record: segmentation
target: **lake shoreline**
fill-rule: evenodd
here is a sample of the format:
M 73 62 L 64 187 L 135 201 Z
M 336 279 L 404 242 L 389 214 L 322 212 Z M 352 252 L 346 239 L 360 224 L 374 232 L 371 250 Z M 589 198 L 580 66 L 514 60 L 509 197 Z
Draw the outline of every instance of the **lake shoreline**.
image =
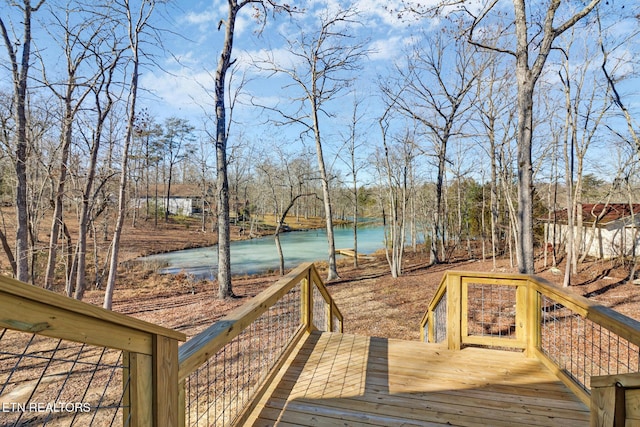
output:
M 145 265 L 161 274 L 185 274 L 198 280 L 213 280 L 217 272 L 217 260 L 216 245 L 210 245 L 160 253 L 136 258 L 135 263 Z M 243 275 L 261 274 L 279 269 L 280 260 L 273 239 L 273 235 L 264 235 L 259 238 L 231 241 L 231 275 Z M 328 257 L 327 248 L 326 231 L 323 227 L 305 230 L 293 230 L 281 234 L 280 239 L 285 261 L 285 268 L 291 268 L 303 262 L 326 262 Z M 369 225 L 359 228 L 358 243 L 359 254 L 370 255 L 384 247 L 382 226 Z M 353 233 L 351 227 L 343 226 L 334 228 L 334 238 L 336 249 L 353 249 Z M 351 258 L 348 254 L 337 256 Z

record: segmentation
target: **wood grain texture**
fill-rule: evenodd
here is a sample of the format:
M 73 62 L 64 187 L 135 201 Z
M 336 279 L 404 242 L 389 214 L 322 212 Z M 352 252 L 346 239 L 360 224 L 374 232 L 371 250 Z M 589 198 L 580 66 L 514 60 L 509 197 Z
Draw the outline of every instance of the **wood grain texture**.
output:
M 72 313 L 85 318 L 91 318 L 109 324 L 116 325 L 150 334 L 166 336 L 181 341 L 185 341 L 186 337 L 183 333 L 169 329 L 141 320 L 92 305 L 28 284 L 0 275 L 0 313 L 4 313 L 4 309 L 11 305 L 4 302 L 9 300 L 8 296 L 13 296 L 22 301 L 27 307 L 31 303 L 38 303 L 40 308 L 45 307 L 50 307 L 62 312 Z M 6 315 L 0 315 L 4 319 Z
M 245 425 L 264 426 L 435 426 L 446 425 L 469 426 L 585 426 L 589 424 L 589 408 L 585 405 L 536 359 L 527 358 L 523 353 L 470 348 L 452 352 L 442 345 L 348 335 L 313 332 L 296 354 L 292 355 Z

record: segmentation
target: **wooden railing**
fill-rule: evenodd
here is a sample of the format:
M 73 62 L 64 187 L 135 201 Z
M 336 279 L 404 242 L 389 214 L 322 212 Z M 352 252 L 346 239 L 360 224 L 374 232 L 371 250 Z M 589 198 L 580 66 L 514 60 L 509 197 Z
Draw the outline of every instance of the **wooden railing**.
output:
M 611 405 L 620 400 L 602 398 L 603 394 L 611 395 L 611 388 L 605 388 L 622 378 L 635 387 L 640 369 L 640 323 L 617 312 L 535 276 L 512 274 L 499 274 L 449 271 L 445 275 L 421 322 L 421 339 L 430 342 L 446 342 L 449 349 L 459 349 L 464 346 L 477 346 L 522 349 L 530 357 L 536 357 L 551 370 L 586 404 L 592 406 L 592 425 L 614 425 L 603 421 L 605 417 L 617 412 Z M 634 390 L 631 395 L 638 397 L 639 393 Z
M 592 419 L 592 426 L 611 426 L 620 427 L 640 425 L 640 385 L 640 374 L 637 373 L 633 374 L 627 374 L 600 376 L 592 377 L 591 381 L 592 391 L 591 407 Z
M 30 425 L 51 423 L 57 425 L 124 425 L 137 426 L 160 425 L 178 425 L 178 341 L 185 341 L 184 334 L 87 304 L 5 277 L 0 277 L 0 415 L 3 425 Z
M 252 403 L 257 401 L 294 347 L 304 335 L 313 330 L 342 332 L 342 316 L 326 289 L 313 264 L 309 263 L 300 266 L 254 298 L 184 344 L 179 351 L 179 380 L 185 418 L 180 425 L 200 426 L 242 425 L 243 421 L 253 408 Z
M 109 311 L 6 278 L 0 278 L 0 415 L 3 425 L 43 424 L 66 425 L 123 425 L 130 426 L 239 425 L 293 348 L 309 331 L 316 330 L 342 332 L 343 319 L 313 264 L 302 265 L 254 298 L 178 348 L 178 341 L 185 341 L 184 334 Z

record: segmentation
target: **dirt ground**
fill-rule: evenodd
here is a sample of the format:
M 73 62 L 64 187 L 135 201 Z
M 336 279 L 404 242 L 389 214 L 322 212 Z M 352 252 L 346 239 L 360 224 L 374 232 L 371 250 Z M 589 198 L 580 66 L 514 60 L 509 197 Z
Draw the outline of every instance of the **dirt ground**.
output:
M 429 266 L 427 253 L 409 253 L 405 256 L 403 276 L 392 279 L 384 254 L 380 253 L 372 260 L 362 260 L 358 269 L 352 266 L 353 260 L 345 257 L 339 260 L 340 279 L 328 283 L 328 288 L 343 314 L 345 332 L 357 334 L 392 338 L 419 339 L 419 322 L 446 270 L 493 271 L 493 261 L 463 258 L 451 263 Z M 278 279 L 278 275 L 262 275 L 247 277 L 233 277 L 233 292 L 240 298 L 227 301 L 216 300 L 217 289 L 215 281 L 192 282 L 185 276 L 163 276 L 130 264 L 121 274 L 114 297 L 114 310 L 193 335 L 205 328 L 230 310 L 244 303 Z M 640 288 L 627 280 L 628 271 L 608 260 L 584 264 L 573 280 L 571 291 L 595 300 L 633 318 L 640 320 Z M 140 230 L 128 233 L 124 241 L 125 251 L 130 257 L 173 249 L 196 246 L 213 241 L 193 230 L 186 232 L 183 228 L 151 233 Z M 539 260 L 537 266 L 538 275 L 558 284 L 562 284 L 562 275 L 543 266 L 543 261 Z M 103 297 L 102 290 L 90 290 L 86 296 L 85 301 L 100 305 Z M 516 272 L 505 259 L 497 260 L 496 272 Z M 327 263 L 321 261 L 315 264 L 323 273 Z

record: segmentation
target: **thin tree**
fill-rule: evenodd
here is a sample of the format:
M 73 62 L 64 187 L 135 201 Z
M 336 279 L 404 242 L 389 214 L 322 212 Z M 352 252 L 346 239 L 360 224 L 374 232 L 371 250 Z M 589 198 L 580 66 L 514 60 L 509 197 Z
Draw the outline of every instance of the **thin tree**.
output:
M 568 286 L 570 282 L 570 274 L 577 274 L 580 251 L 582 245 L 582 200 L 583 174 L 586 154 L 599 134 L 602 122 L 606 117 L 611 106 L 609 91 L 609 86 L 594 75 L 592 65 L 594 53 L 590 51 L 589 42 L 583 41 L 585 45 L 578 49 L 584 55 L 582 63 L 573 67 L 568 56 L 564 56 L 559 74 L 564 94 L 565 106 L 565 118 L 563 138 L 567 195 L 567 221 L 566 268 L 563 286 Z M 576 36 L 573 31 L 566 45 L 565 52 L 570 52 Z
M 398 80 L 395 86 L 383 85 L 382 90 L 388 99 L 388 103 L 398 109 L 406 116 L 422 125 L 433 144 L 434 156 L 437 164 L 436 197 L 430 253 L 430 263 L 437 263 L 446 259 L 444 229 L 446 213 L 444 203 L 444 182 L 448 158 L 447 150 L 450 140 L 460 136 L 465 114 L 474 104 L 467 99 L 484 69 L 475 63 L 474 52 L 456 40 L 447 30 L 416 45 L 407 56 L 405 64 L 397 65 L 395 70 Z
M 354 267 L 358 269 L 358 233 L 359 217 L 360 213 L 359 208 L 359 190 L 358 175 L 365 165 L 358 157 L 359 150 L 363 147 L 364 143 L 361 138 L 361 132 L 358 128 L 365 115 L 359 111 L 362 107 L 364 100 L 354 93 L 353 108 L 351 118 L 348 127 L 348 134 L 345 142 L 346 150 L 348 155 L 346 159 L 343 159 L 348 168 L 351 179 L 351 186 L 350 190 L 353 209 L 352 220 L 353 238 L 354 260 Z
M 293 167 L 300 159 L 294 158 L 290 161 L 287 154 L 276 148 L 279 159 L 279 165 L 269 161 L 262 161 L 257 167 L 264 177 L 263 182 L 265 182 L 270 191 L 273 204 L 276 226 L 273 234 L 277 252 L 279 257 L 279 269 L 280 275 L 285 275 L 285 260 L 280 239 L 280 235 L 284 228 L 287 215 L 300 198 L 307 197 L 316 196 L 316 193 L 303 193 L 299 192 L 306 177 L 296 173 L 296 168 Z
M 300 98 L 294 98 L 300 107 L 292 112 L 278 107 L 264 107 L 279 114 L 284 119 L 276 124 L 296 124 L 302 126 L 303 132 L 313 135 L 322 187 L 328 246 L 328 271 L 327 280 L 338 279 L 333 223 L 333 210 L 330 191 L 330 175 L 327 169 L 323 147 L 324 141 L 322 127 L 321 115 L 330 116 L 327 104 L 339 96 L 349 87 L 354 77 L 351 73 L 360 69 L 361 61 L 368 53 L 364 42 L 354 42 L 347 28 L 356 24 L 358 15 L 355 10 L 348 8 L 332 14 L 328 11 L 321 11 L 317 28 L 309 32 L 300 27 L 298 38 L 285 38 L 286 50 L 296 59 L 297 63 L 285 65 L 279 64 L 272 55 L 260 61 L 258 66 L 263 70 L 275 74 L 286 76 L 291 82 L 290 86 L 296 87 L 302 91 Z
M 91 93 L 102 70 L 98 70 L 92 75 L 83 76 L 82 68 L 93 56 L 95 43 L 102 38 L 102 31 L 100 23 L 85 18 L 78 24 L 71 24 L 75 19 L 74 10 L 67 10 L 63 19 L 58 18 L 52 13 L 55 20 L 52 28 L 61 28 L 63 36 L 62 47 L 66 64 L 66 73 L 65 80 L 60 82 L 51 81 L 42 62 L 43 82 L 60 101 L 63 107 L 60 136 L 60 151 L 59 164 L 56 168 L 59 172 L 54 197 L 54 210 L 50 232 L 49 252 L 46 269 L 44 287 L 49 290 L 53 285 L 57 256 L 59 231 L 61 227 L 65 227 L 63 212 L 63 198 L 65 193 L 73 135 L 74 124 L 76 116 L 82 107 L 84 101 Z M 73 280 L 73 272 L 67 278 L 67 288 Z M 54 34 L 50 34 L 51 38 L 55 40 Z
M 136 119 L 136 106 L 138 94 L 138 81 L 140 73 L 141 55 L 141 37 L 147 25 L 155 7 L 155 0 L 146 0 L 141 3 L 136 15 L 129 0 L 123 0 L 118 5 L 123 13 L 127 18 L 126 22 L 127 28 L 128 46 L 131 56 L 132 71 L 130 75 L 129 98 L 127 104 L 127 122 L 120 166 L 120 177 L 118 193 L 118 213 L 112 241 L 111 255 L 109 259 L 109 270 L 103 306 L 106 309 L 111 309 L 117 273 L 120 240 L 124 223 L 127 204 L 126 194 L 128 170 L 129 150 L 133 137 Z
M 165 152 L 168 165 L 165 200 L 164 222 L 168 222 L 170 211 L 170 206 L 171 188 L 174 170 L 177 165 L 185 159 L 188 155 L 193 153 L 193 145 L 192 147 L 193 138 L 192 134 L 194 127 L 189 124 L 187 120 L 175 117 L 171 117 L 165 120 L 165 130 L 161 142 Z
M 612 99 L 616 107 L 618 107 L 622 113 L 625 120 L 631 141 L 640 157 L 640 134 L 635 130 L 638 126 L 637 121 L 633 117 L 627 106 L 623 101 L 622 97 L 617 84 L 618 79 L 613 75 L 616 70 L 616 64 L 612 65 L 610 62 L 610 54 L 614 49 L 610 49 L 605 46 L 605 39 L 606 35 L 602 25 L 602 20 L 598 12 L 596 16 L 599 34 L 598 43 L 602 56 L 602 61 L 601 68 L 612 93 Z M 637 30 L 627 38 L 630 40 L 640 34 Z
M 89 144 L 89 159 L 86 174 L 86 179 L 82 193 L 81 209 L 79 222 L 77 246 L 75 258 L 76 270 L 76 276 L 75 291 L 69 283 L 66 290 L 67 296 L 71 296 L 72 291 L 76 299 L 82 300 L 86 287 L 86 264 L 87 244 L 90 222 L 92 222 L 91 213 L 94 209 L 100 191 L 108 179 L 103 179 L 96 187 L 95 185 L 98 156 L 103 140 L 103 130 L 116 100 L 116 96 L 113 92 L 114 75 L 123 51 L 117 48 L 119 44 L 117 37 L 112 37 L 110 53 L 102 52 L 94 57 L 97 67 L 101 70 L 101 74 L 96 85 L 92 89 L 95 106 L 95 115 L 94 128 L 90 135 L 85 136 Z M 94 254 L 99 250 L 94 245 Z
M 13 105 L 16 125 L 15 146 L 16 197 L 16 217 L 17 221 L 16 238 L 16 276 L 18 280 L 25 282 L 29 281 L 29 217 L 27 199 L 27 152 L 29 143 L 27 133 L 27 106 L 29 71 L 31 63 L 32 27 L 32 14 L 38 11 L 46 0 L 39 0 L 34 7 L 31 0 L 24 0 L 20 2 L 11 2 L 14 6 L 20 9 L 22 13 L 21 21 L 23 34 L 20 40 L 12 40 L 4 18 L 0 15 L 0 28 L 8 56 L 12 79 L 13 97 Z
M 480 144 L 489 157 L 490 167 L 490 219 L 491 239 L 493 270 L 497 268 L 496 260 L 498 240 L 499 240 L 498 231 L 500 215 L 500 203 L 501 197 L 499 180 L 502 175 L 499 169 L 501 147 L 505 146 L 513 137 L 514 116 L 515 114 L 511 94 L 506 76 L 509 70 L 501 68 L 501 64 L 493 58 L 489 57 L 486 61 L 487 65 L 485 73 L 479 81 L 477 99 L 483 100 L 475 104 L 478 114 L 474 115 L 479 124 L 479 134 L 482 141 L 488 145 Z
M 242 8 L 250 4 L 256 7 L 262 7 L 262 14 L 259 9 L 255 9 L 259 19 L 266 16 L 268 6 L 275 12 L 282 11 L 290 12 L 296 9 L 285 4 L 280 4 L 271 0 L 228 0 L 227 19 L 219 21 L 218 30 L 224 25 L 225 29 L 224 43 L 215 74 L 214 85 L 214 94 L 216 125 L 215 143 L 216 149 L 216 165 L 218 213 L 218 298 L 222 299 L 234 296 L 231 280 L 230 231 L 229 192 L 229 184 L 227 166 L 227 144 L 229 133 L 229 128 L 226 117 L 225 86 L 228 71 L 235 61 L 231 59 L 233 48 L 236 20 L 238 14 Z
M 516 137 L 518 149 L 517 157 L 518 169 L 518 227 L 520 231 L 518 242 L 520 257 L 518 261 L 518 268 L 521 273 L 534 274 L 534 263 L 533 198 L 533 167 L 532 158 L 534 90 L 556 39 L 586 16 L 599 4 L 601 0 L 591 0 L 583 7 L 558 24 L 556 22 L 557 13 L 563 2 L 562 0 L 550 0 L 545 6 L 541 6 L 544 17 L 541 22 L 529 22 L 528 12 L 533 6 L 527 7 L 526 0 L 513 0 L 513 20 L 515 27 L 515 48 L 502 47 L 496 43 L 487 42 L 476 38 L 477 29 L 499 2 L 499 0 L 492 0 L 477 16 L 466 10 L 474 18 L 468 34 L 468 41 L 476 46 L 511 55 L 515 60 L 515 72 L 517 83 L 517 104 L 518 116 Z M 531 31 L 533 25 L 540 29 L 537 31 Z
M 388 136 L 388 123 L 383 116 L 379 121 L 382 134 L 383 151 L 377 155 L 377 167 L 386 184 L 388 213 L 388 219 L 384 213 L 384 203 L 382 199 L 383 212 L 385 252 L 392 277 L 396 278 L 402 275 L 402 262 L 406 237 L 406 228 L 407 204 L 409 196 L 409 173 L 416 156 L 416 145 L 413 139 L 413 135 L 408 131 L 398 139 L 395 145 L 391 145 Z

